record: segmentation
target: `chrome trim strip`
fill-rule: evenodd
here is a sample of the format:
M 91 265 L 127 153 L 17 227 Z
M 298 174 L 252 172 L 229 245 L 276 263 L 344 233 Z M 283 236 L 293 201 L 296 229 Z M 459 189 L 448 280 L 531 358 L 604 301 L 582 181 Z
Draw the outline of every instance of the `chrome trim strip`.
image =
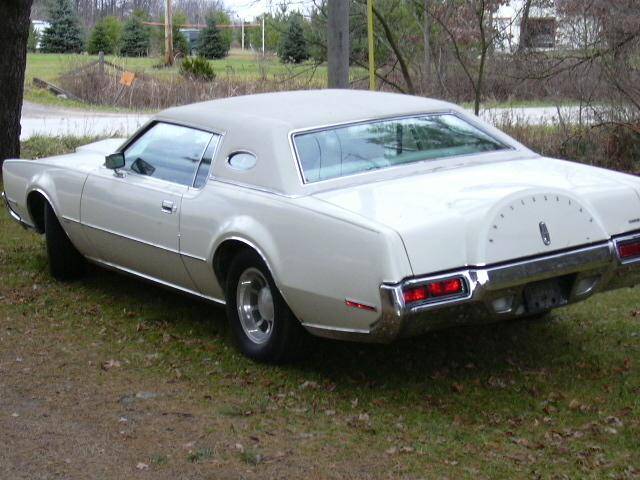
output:
M 458 155 L 425 160 L 360 172 L 333 178 L 309 182 L 305 180 L 299 154 L 295 140 L 296 135 L 327 131 L 344 127 L 395 120 L 424 116 L 428 116 L 451 115 L 455 116 L 476 128 L 486 135 L 505 146 L 505 150 L 499 152 L 518 150 L 515 146 L 495 137 L 496 136 L 486 131 L 485 127 L 476 122 L 470 122 L 457 111 L 448 109 L 440 109 L 427 112 L 419 112 L 407 114 L 383 116 L 352 121 L 342 122 L 324 125 L 316 127 L 296 129 L 289 132 L 289 144 L 292 151 L 298 174 L 299 179 L 303 187 L 307 185 L 316 185 L 320 183 L 357 176 L 379 171 L 405 167 L 421 163 L 477 155 L 481 153 L 493 153 L 491 152 L 481 152 L 470 154 Z
M 118 232 L 91 224 L 87 223 L 82 223 L 82 225 L 92 229 L 96 230 L 123 238 L 143 244 L 149 246 L 153 247 L 176 254 L 180 254 L 179 250 L 174 249 L 149 242 L 136 237 L 129 236 Z
M 106 268 L 115 270 L 146 280 L 171 288 L 175 289 L 188 294 L 210 301 L 224 305 L 227 303 L 223 300 L 204 295 L 198 292 L 161 280 L 155 277 L 151 276 L 108 262 L 91 257 L 87 257 L 88 260 L 98 265 Z
M 202 262 L 206 263 L 209 261 L 205 258 L 201 257 L 181 251 L 180 254 L 181 256 L 197 260 Z
M 370 333 L 370 331 L 365 329 L 358 329 L 337 327 L 308 323 L 300 323 L 303 327 L 309 330 L 313 330 L 313 333 L 323 336 L 321 332 L 315 332 L 315 330 L 323 331 L 328 332 L 335 332 L 366 335 Z

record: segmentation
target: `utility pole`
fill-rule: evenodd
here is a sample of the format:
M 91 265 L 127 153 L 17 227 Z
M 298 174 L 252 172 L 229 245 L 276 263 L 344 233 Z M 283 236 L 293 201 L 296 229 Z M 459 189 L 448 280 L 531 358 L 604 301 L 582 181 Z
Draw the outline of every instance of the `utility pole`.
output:
M 263 13 L 262 20 L 262 54 L 264 57 L 265 53 L 265 13 Z
M 367 0 L 367 21 L 368 29 L 368 53 L 369 75 L 369 90 L 376 91 L 376 78 L 375 53 L 374 30 L 373 1 L 374 0 Z
M 165 66 L 169 66 L 173 65 L 174 58 L 173 51 L 172 11 L 172 0 L 165 0 Z
M 327 46 L 328 48 L 328 82 L 329 88 L 349 88 L 349 56 L 350 52 L 349 43 L 349 0 L 328 0 Z
M 243 18 L 242 22 L 241 31 L 241 49 L 244 53 L 245 47 L 245 22 Z

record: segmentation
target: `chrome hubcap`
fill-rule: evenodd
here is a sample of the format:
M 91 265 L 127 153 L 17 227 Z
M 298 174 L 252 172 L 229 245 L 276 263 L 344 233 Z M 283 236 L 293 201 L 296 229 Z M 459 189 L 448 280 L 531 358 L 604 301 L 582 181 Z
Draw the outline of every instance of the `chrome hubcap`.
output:
M 270 337 L 273 330 L 274 316 L 275 316 L 273 298 L 269 285 L 264 275 L 257 268 L 249 268 L 243 272 L 239 279 L 238 284 L 236 297 L 237 309 L 240 322 L 244 332 L 251 341 L 257 344 L 265 343 Z

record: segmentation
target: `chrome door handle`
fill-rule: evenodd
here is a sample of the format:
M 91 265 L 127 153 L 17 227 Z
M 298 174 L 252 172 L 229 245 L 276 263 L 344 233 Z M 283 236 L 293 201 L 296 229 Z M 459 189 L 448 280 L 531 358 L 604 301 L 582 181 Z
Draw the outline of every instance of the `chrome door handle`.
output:
M 171 214 L 175 211 L 176 207 L 174 202 L 169 200 L 164 200 L 162 203 L 162 212 L 164 213 Z

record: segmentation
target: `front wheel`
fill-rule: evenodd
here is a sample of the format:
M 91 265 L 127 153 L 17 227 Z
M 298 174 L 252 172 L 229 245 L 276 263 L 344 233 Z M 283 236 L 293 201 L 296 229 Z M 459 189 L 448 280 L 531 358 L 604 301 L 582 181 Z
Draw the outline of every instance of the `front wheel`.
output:
M 46 247 L 48 256 L 51 275 L 58 280 L 65 281 L 77 279 L 85 273 L 86 266 L 86 262 L 84 258 L 73 245 L 62 227 L 51 206 L 46 202 L 44 215 L 45 227 Z
M 226 287 L 226 297 L 227 313 L 230 323 L 230 328 L 236 344 L 241 352 L 248 357 L 258 361 L 273 363 L 279 363 L 293 359 L 299 354 L 306 333 L 282 297 L 276 286 L 271 274 L 262 258 L 253 251 L 244 250 L 235 257 L 230 266 Z

